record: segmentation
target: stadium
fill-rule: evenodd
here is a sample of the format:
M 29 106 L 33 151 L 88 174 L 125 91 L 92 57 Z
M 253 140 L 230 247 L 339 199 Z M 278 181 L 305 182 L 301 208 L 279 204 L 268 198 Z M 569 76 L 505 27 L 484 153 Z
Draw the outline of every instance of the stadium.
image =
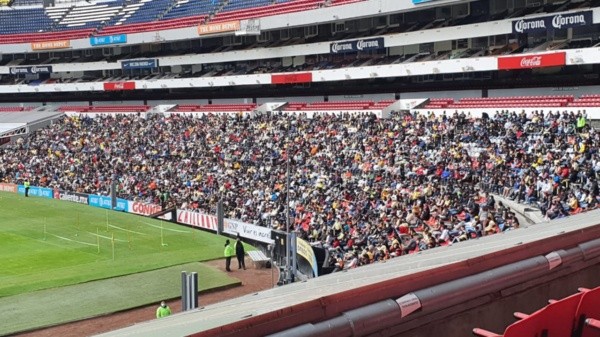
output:
M 508 336 L 600 336 L 600 132 L 600 0 L 579 0 L 5 0 L 0 3 L 0 309 L 4 314 L 0 336 Z

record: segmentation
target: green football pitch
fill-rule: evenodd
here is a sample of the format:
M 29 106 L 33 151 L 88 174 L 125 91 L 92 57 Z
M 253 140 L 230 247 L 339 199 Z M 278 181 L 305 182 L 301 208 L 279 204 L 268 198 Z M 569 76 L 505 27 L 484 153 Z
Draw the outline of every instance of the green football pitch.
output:
M 163 221 L 56 200 L 21 196 L 16 194 L 0 193 L 0 311 L 10 314 L 2 319 L 8 323 L 0 325 L 0 335 L 32 328 L 85 318 L 152 303 L 180 295 L 181 271 L 199 272 L 199 291 L 240 283 L 220 271 L 197 262 L 222 258 L 224 237 L 219 236 Z M 45 305 L 55 307 L 51 311 Z

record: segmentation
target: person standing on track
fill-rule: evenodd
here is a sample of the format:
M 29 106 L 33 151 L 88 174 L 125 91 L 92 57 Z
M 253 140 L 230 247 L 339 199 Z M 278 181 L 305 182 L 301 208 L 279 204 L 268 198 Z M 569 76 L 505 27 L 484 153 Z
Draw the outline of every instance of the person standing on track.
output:
M 30 184 L 29 179 L 26 179 L 24 183 L 25 193 L 25 197 L 28 197 L 30 186 Z
M 171 310 L 169 306 L 168 306 L 163 300 L 158 308 L 157 307 L 156 313 L 156 317 L 159 318 L 167 317 L 167 316 L 171 315 Z
M 234 250 L 232 246 L 231 247 L 230 242 L 227 238 L 225 245 L 224 255 L 226 259 L 226 271 L 231 272 L 230 266 L 231 262 L 231 259 L 234 254 Z
M 235 245 L 235 249 L 236 255 L 238 262 L 238 269 L 242 269 L 246 270 L 244 257 L 245 253 L 243 243 L 239 234 L 238 232 L 237 239 Z

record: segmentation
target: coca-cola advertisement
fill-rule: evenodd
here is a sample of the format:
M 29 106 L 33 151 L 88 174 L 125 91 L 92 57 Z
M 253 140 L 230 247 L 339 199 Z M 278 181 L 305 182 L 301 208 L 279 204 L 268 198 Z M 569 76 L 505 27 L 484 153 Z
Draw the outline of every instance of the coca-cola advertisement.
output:
M 290 74 L 271 74 L 271 84 L 285 84 L 304 83 L 308 83 L 312 82 L 312 73 L 294 73 Z
M 504 57 L 498 57 L 498 70 L 528 69 L 547 67 L 564 66 L 566 63 L 566 52 L 555 52 L 557 53 L 540 54 L 516 56 Z
M 107 91 L 112 91 L 131 90 L 135 90 L 136 88 L 136 83 L 134 82 L 108 82 L 104 83 L 104 90 Z

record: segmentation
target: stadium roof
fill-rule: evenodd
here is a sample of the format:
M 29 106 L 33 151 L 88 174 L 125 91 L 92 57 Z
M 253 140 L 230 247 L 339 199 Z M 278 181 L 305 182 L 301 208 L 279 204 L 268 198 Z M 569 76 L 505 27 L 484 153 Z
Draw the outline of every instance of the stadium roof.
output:
M 0 123 L 0 134 L 4 133 L 4 132 L 12 130 L 17 128 L 22 127 L 26 125 L 26 123 Z

